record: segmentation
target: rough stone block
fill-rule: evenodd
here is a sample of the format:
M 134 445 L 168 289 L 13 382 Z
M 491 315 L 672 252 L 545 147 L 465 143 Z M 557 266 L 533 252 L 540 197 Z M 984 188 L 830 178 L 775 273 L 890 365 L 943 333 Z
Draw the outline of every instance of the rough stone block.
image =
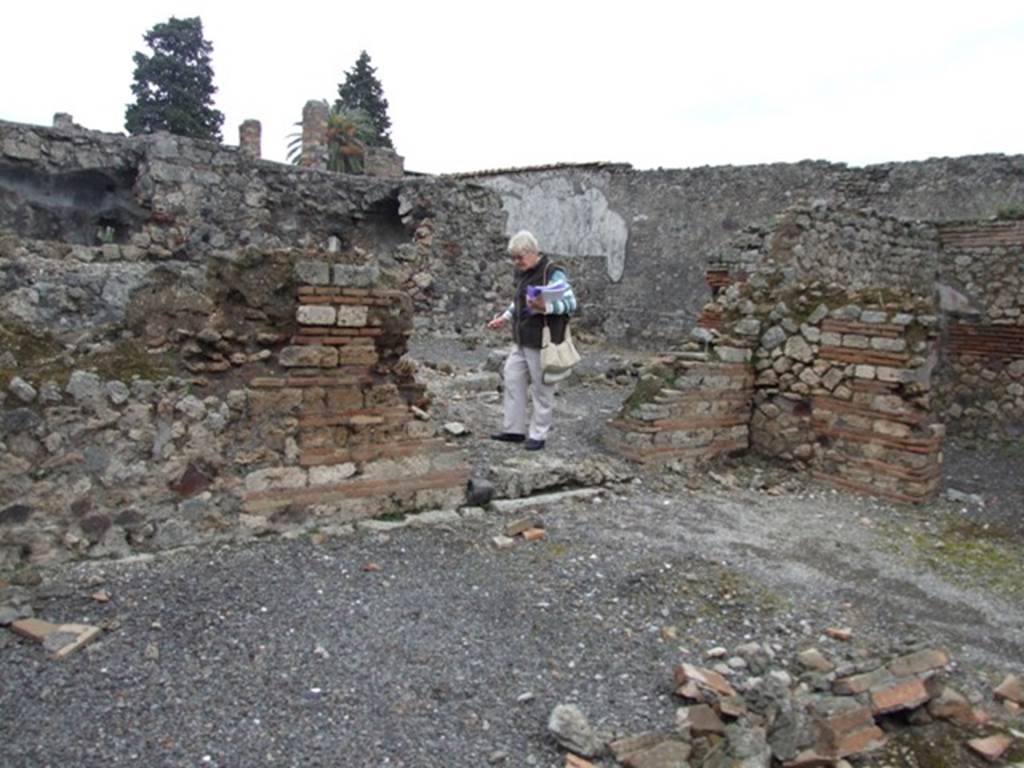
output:
M 302 408 L 303 402 L 302 390 L 295 388 L 255 389 L 249 392 L 249 407 L 252 414 L 257 417 L 261 416 L 297 413 Z
M 279 363 L 284 367 L 334 367 L 338 366 L 339 354 L 337 348 L 333 347 L 313 345 L 303 345 L 299 346 L 290 346 L 282 348 L 279 354 Z
M 863 693 L 876 686 L 882 685 L 892 679 L 885 667 L 867 672 L 836 679 L 831 686 L 834 693 L 844 695 L 849 695 Z
M 875 369 L 878 380 L 886 382 L 898 383 L 909 382 L 913 380 L 913 373 L 905 369 L 886 366 L 879 366 Z
M 865 310 L 860 313 L 859 320 L 860 322 L 870 324 L 881 324 L 887 321 L 888 317 L 887 313 L 883 311 Z
M 738 347 L 717 346 L 715 350 L 720 360 L 731 363 L 745 363 L 750 361 L 752 354 L 750 349 Z
M 299 282 L 314 285 L 330 285 L 331 275 L 330 265 L 326 262 L 318 261 L 298 261 L 294 267 L 295 276 Z
M 912 428 L 905 424 L 884 419 L 876 419 L 872 424 L 872 431 L 878 434 L 890 437 L 903 438 L 909 437 L 912 433 Z
M 793 336 L 787 341 L 784 349 L 787 357 L 805 363 L 810 363 L 814 358 L 814 353 L 812 348 L 802 336 Z
M 871 349 L 890 352 L 902 352 L 906 350 L 906 341 L 901 338 L 873 337 L 870 342 Z
M 942 668 L 949 663 L 949 655 L 942 649 L 925 649 L 917 652 L 896 658 L 888 666 L 889 671 L 896 677 L 904 677 Z
M 809 669 L 825 672 L 833 670 L 833 665 L 817 648 L 808 648 L 798 654 L 798 659 L 803 666 Z
M 343 327 L 365 327 L 368 323 L 368 307 L 360 305 L 345 305 L 337 307 L 336 324 Z
M 356 472 L 356 467 L 354 463 L 350 462 L 340 464 L 310 467 L 308 474 L 309 486 L 330 485 L 340 483 L 352 477 Z
M 779 326 L 773 326 L 767 330 L 761 339 L 761 346 L 768 351 L 782 344 L 786 339 L 786 332 Z
M 328 410 L 334 411 L 355 410 L 363 407 L 363 394 L 360 388 L 355 387 L 326 388 L 327 406 Z
M 339 286 L 365 288 L 371 287 L 377 282 L 379 275 L 379 269 L 375 264 L 361 265 L 333 264 L 333 284 Z
M 303 325 L 322 326 L 327 326 L 334 325 L 337 319 L 337 313 L 334 307 L 330 306 L 314 305 L 300 305 L 297 310 L 296 315 L 297 322 Z
M 289 489 L 306 487 L 307 481 L 307 471 L 299 467 L 275 467 L 255 471 L 249 474 L 245 480 L 246 491 L 253 493 L 273 489 Z
M 876 367 L 871 365 L 856 365 L 854 371 L 854 376 L 859 379 L 872 380 L 876 378 Z

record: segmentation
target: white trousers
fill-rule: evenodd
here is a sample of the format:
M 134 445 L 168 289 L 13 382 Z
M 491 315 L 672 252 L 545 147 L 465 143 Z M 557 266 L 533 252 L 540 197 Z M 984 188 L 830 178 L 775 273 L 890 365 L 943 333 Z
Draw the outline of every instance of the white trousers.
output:
M 555 385 L 543 383 L 539 349 L 514 346 L 504 364 L 504 414 L 503 431 L 510 433 L 527 434 L 530 439 L 545 441 L 552 422 Z M 528 387 L 532 402 L 532 411 L 527 430 L 527 393 Z

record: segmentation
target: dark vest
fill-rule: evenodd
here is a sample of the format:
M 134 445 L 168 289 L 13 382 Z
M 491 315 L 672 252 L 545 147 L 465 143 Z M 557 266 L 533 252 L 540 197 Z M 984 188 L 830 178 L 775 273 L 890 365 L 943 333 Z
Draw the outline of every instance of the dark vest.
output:
M 529 313 L 526 301 L 527 287 L 544 285 L 548 283 L 550 274 L 559 269 L 565 272 L 564 268 L 551 262 L 545 254 L 533 268 L 516 274 L 515 308 L 512 323 L 512 333 L 517 345 L 537 349 L 541 349 L 542 331 L 545 324 L 549 327 L 553 343 L 560 343 L 564 338 L 565 329 L 568 323 L 568 315 L 546 315 L 539 313 Z

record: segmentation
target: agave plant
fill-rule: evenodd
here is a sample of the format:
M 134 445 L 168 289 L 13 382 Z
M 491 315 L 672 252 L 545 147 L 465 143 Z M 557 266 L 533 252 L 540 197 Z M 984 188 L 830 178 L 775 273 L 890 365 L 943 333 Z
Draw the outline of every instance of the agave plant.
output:
M 328 170 L 349 173 L 361 173 L 363 169 L 365 150 L 376 136 L 376 130 L 369 116 L 361 110 L 348 110 L 335 106 L 330 109 L 327 127 Z M 301 122 L 294 123 L 300 130 L 289 135 L 287 158 L 290 163 L 298 165 L 302 156 L 302 141 Z

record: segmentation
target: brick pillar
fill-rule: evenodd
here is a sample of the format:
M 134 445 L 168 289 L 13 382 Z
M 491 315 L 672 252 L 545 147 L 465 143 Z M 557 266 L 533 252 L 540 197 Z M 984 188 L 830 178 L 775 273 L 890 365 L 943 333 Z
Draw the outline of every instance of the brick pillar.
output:
M 53 128 L 68 130 L 75 128 L 72 115 L 68 113 L 55 113 L 53 117 Z
M 250 119 L 243 122 L 239 128 L 239 147 L 242 154 L 251 159 L 261 159 L 261 124 L 258 120 Z
M 302 147 L 301 166 L 319 170 L 325 170 L 327 166 L 327 130 L 329 111 L 327 102 L 319 100 L 310 100 L 304 105 L 302 123 Z

